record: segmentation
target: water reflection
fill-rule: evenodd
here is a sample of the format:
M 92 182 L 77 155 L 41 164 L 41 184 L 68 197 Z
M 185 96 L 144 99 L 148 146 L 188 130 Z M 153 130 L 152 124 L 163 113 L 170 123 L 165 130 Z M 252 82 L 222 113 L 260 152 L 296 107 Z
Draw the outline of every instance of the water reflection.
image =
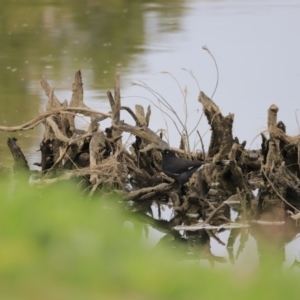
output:
M 195 230 L 191 227 L 191 230 L 175 230 L 178 225 L 184 225 L 188 226 L 197 223 L 197 219 L 184 216 L 179 214 L 173 215 L 172 205 L 163 203 L 147 203 L 133 205 L 138 212 L 135 212 L 135 220 L 139 220 L 140 227 L 135 223 L 140 229 L 141 237 L 143 233 L 142 227 L 147 225 L 147 229 L 145 229 L 147 240 L 152 239 L 152 243 L 153 251 L 161 246 L 173 249 L 180 250 L 182 260 L 203 264 L 207 264 L 213 267 L 231 266 L 250 271 L 260 266 L 267 265 L 278 266 L 279 270 L 293 268 L 298 269 L 299 255 L 298 251 L 286 251 L 290 246 L 299 237 L 300 229 L 291 218 L 287 218 L 284 224 L 266 224 L 252 223 L 250 227 L 240 228 L 225 229 L 220 226 L 220 229 L 214 230 L 205 229 Z M 154 230 L 157 234 L 149 237 L 149 230 Z

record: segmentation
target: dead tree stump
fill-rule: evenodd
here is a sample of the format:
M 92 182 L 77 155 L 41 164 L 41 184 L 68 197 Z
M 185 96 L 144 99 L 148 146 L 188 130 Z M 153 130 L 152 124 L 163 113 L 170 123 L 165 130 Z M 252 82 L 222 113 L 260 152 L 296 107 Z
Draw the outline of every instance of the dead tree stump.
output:
M 149 127 L 151 112 L 150 105 L 146 110 L 140 105 L 136 105 L 135 110 L 121 105 L 120 78 L 119 73 L 114 78 L 114 95 L 109 91 L 107 95 L 112 112 L 106 113 L 93 110 L 84 104 L 84 93 L 81 72 L 77 70 L 72 87 L 72 95 L 70 101 L 60 102 L 44 77 L 42 77 L 41 84 L 48 99 L 45 112 L 36 118 L 20 126 L 10 127 L 0 126 L 0 130 L 9 131 L 28 130 L 42 122 L 46 128 L 40 145 L 41 160 L 37 165 L 41 166 L 41 185 L 53 184 L 61 180 L 68 180 L 75 177 L 89 185 L 90 197 L 99 189 L 103 193 L 117 192 L 125 201 L 132 200 L 138 202 L 143 209 L 150 209 L 151 200 L 162 201 L 171 200 L 174 206 L 176 224 L 180 224 L 179 215 L 183 217 L 182 222 L 190 223 L 189 217 L 203 219 L 205 224 L 220 224 L 229 221 L 229 206 L 224 204 L 230 199 L 239 199 L 244 214 L 242 220 L 246 220 L 250 215 L 245 213 L 251 206 L 251 215 L 257 219 L 282 221 L 289 215 L 297 219 L 300 207 L 300 136 L 288 137 L 284 122 L 277 122 L 278 108 L 273 104 L 268 111 L 268 124 L 269 138 L 262 134 L 262 145 L 260 150 L 245 150 L 246 142 L 240 143 L 238 138 L 232 136 L 233 114 L 223 116 L 219 107 L 201 91 L 198 101 L 202 104 L 204 113 L 211 128 L 211 138 L 204 164 L 190 179 L 185 185 L 181 186 L 162 173 L 160 153 L 154 148 L 171 148 L 166 141 Z M 25 157 L 13 138 L 8 141 L 15 163 L 15 168 L 30 171 Z M 204 154 L 187 153 L 183 135 L 179 149 L 173 148 L 179 156 L 191 159 L 203 158 Z M 90 119 L 88 129 L 79 129 L 76 125 L 76 118 L 80 115 Z M 132 145 L 124 145 L 122 139 L 124 132 L 133 137 Z M 128 124 L 122 121 L 121 113 L 128 113 L 135 124 Z M 111 126 L 103 130 L 100 125 L 105 118 L 111 118 Z M 259 191 L 256 198 L 253 193 L 255 189 Z

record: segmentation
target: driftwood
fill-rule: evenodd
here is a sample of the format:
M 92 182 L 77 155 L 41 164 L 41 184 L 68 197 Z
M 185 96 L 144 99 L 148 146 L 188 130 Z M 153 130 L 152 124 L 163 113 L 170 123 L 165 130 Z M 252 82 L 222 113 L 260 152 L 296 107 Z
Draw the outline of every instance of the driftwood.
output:
M 288 137 L 284 122 L 277 122 L 278 108 L 273 104 L 268 111 L 268 136 L 262 133 L 262 145 L 260 150 L 245 150 L 246 141 L 241 143 L 232 134 L 232 125 L 234 121 L 234 115 L 223 116 L 219 108 L 211 99 L 201 92 L 198 99 L 211 128 L 211 139 L 207 153 L 186 153 L 183 139 L 178 148 L 171 147 L 182 157 L 193 159 L 205 159 L 205 165 L 196 172 L 185 185 L 181 186 L 161 172 L 161 154 L 154 148 L 161 147 L 167 148 L 171 146 L 159 135 L 149 128 L 151 116 L 151 106 L 145 111 L 141 105 L 135 105 L 135 111 L 121 105 L 120 76 L 116 75 L 114 85 L 114 95 L 109 91 L 107 95 L 111 112 L 100 112 L 87 107 L 84 103 L 84 93 L 81 72 L 77 70 L 72 88 L 72 95 L 70 101 L 60 102 L 44 77 L 42 77 L 41 84 L 48 99 L 46 110 L 34 119 L 20 126 L 8 127 L 0 126 L 0 130 L 10 132 L 30 129 L 43 122 L 45 128 L 43 137 L 40 145 L 41 161 L 35 164 L 42 168 L 38 186 L 44 186 L 72 178 L 83 180 L 88 187 L 90 197 L 97 191 L 108 193 L 115 192 L 126 201 L 132 200 L 140 204 L 145 203 L 144 209 L 150 209 L 151 201 L 168 201 L 173 204 L 175 214 L 172 225 L 179 225 L 193 223 L 192 219 L 202 219 L 204 223 L 217 226 L 224 223 L 230 223 L 230 201 L 235 197 L 240 204 L 240 216 L 242 223 L 252 219 L 268 221 L 282 221 L 291 216 L 295 219 L 300 209 L 300 136 Z M 30 171 L 25 157 L 13 138 L 9 138 L 8 143 L 15 161 L 14 170 Z M 88 129 L 84 130 L 76 127 L 75 116 L 82 115 L 90 120 Z M 134 141 L 129 147 L 123 144 L 122 136 L 124 132 L 130 134 Z M 134 124 L 128 124 L 121 120 L 121 112 L 130 114 Z M 105 129 L 101 128 L 101 121 L 107 118 L 111 119 L 111 126 Z M 253 194 L 254 189 L 258 191 L 257 195 Z M 183 218 L 179 222 L 178 215 Z
M 17 143 L 17 139 L 15 138 L 11 138 L 9 137 L 7 141 L 7 144 L 12 154 L 14 161 L 14 170 L 15 174 L 19 173 L 20 172 L 28 173 L 29 169 L 28 163 L 23 153 Z

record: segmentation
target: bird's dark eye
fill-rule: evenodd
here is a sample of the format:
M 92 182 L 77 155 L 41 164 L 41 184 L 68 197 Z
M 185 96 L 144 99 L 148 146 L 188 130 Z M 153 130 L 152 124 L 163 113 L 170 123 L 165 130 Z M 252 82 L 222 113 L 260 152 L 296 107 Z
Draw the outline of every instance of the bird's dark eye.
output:
M 167 150 L 164 152 L 167 154 L 170 152 Z

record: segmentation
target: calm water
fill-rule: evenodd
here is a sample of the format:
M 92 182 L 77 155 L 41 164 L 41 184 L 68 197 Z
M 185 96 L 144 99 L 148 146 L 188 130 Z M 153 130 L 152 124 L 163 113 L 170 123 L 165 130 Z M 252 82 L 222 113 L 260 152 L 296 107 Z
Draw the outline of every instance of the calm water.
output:
M 191 130 L 201 114 L 201 107 L 197 100 L 199 89 L 191 75 L 182 68 L 192 71 L 200 87 L 210 97 L 216 85 L 216 71 L 212 58 L 201 48 L 205 44 L 214 55 L 219 68 L 220 76 L 218 88 L 214 98 L 224 114 L 235 113 L 234 134 L 241 140 L 248 140 L 248 148 L 256 148 L 260 145 L 259 133 L 266 129 L 266 111 L 273 102 L 280 107 L 279 118 L 286 123 L 289 134 L 297 134 L 299 130 L 296 118 L 300 95 L 300 41 L 300 5 L 298 1 L 174 1 L 170 5 L 168 1 L 115 1 L 113 6 L 110 1 L 91 1 L 83 2 L 52 1 L 0 1 L 0 35 L 1 39 L 0 56 L 0 95 L 0 125 L 18 125 L 36 116 L 45 106 L 46 99 L 39 83 L 41 75 L 45 75 L 61 100 L 70 99 L 73 76 L 76 69 L 82 69 L 86 103 L 93 108 L 108 111 L 106 91 L 113 88 L 113 78 L 116 71 L 121 72 L 123 104 L 133 107 L 136 102 L 146 106 L 150 103 L 146 98 L 157 101 L 150 93 L 138 86 L 131 86 L 131 82 L 143 82 L 162 95 L 173 105 L 182 120 L 184 121 L 183 96 L 172 76 L 160 72 L 168 72 L 177 79 L 181 89 L 186 89 L 190 116 L 187 124 Z M 39 161 L 38 146 L 43 129 L 42 124 L 37 130 L 12 134 L 19 138 L 19 142 L 30 162 Z M 6 146 L 7 133 L 0 133 L 0 161 L 6 165 L 12 164 L 12 160 Z M 160 113 L 153 108 L 151 129 L 168 128 Z M 167 119 L 171 146 L 177 146 L 180 138 L 171 123 Z M 208 146 L 209 138 L 208 127 L 204 117 L 198 128 Z M 195 136 L 191 136 L 190 142 L 193 149 L 195 143 Z M 130 122 L 130 118 L 125 114 L 121 117 Z
M 45 106 L 46 98 L 39 84 L 41 76 L 45 75 L 61 101 L 70 98 L 74 72 L 81 68 L 83 75 L 86 104 L 92 108 L 104 111 L 109 110 L 105 92 L 113 87 L 113 77 L 116 72 L 121 72 L 123 104 L 132 107 L 137 103 L 147 106 L 156 99 L 145 89 L 130 83 L 146 84 L 171 103 L 183 121 L 185 117 L 182 91 L 186 91 L 189 117 L 187 121 L 188 128 L 192 129 L 200 116 L 202 108 L 198 102 L 199 86 L 209 97 L 213 94 L 217 76 L 213 60 L 201 46 L 206 45 L 213 54 L 217 62 L 220 74 L 218 89 L 213 98 L 225 116 L 230 112 L 235 114 L 234 133 L 241 141 L 246 139 L 248 148 L 257 148 L 260 144 L 259 133 L 266 129 L 267 108 L 273 103 L 280 107 L 279 117 L 287 126 L 288 134 L 294 135 L 299 133 L 297 118 L 300 95 L 300 5 L 299 1 L 187 1 L 169 1 L 165 0 L 149 1 L 132 0 L 128 1 L 96 1 L 2 1 L 0 3 L 0 96 L 0 124 L 4 126 L 18 125 L 36 116 Z M 17 138 L 30 164 L 40 159 L 37 151 L 43 130 L 43 125 L 29 132 L 9 133 Z M 162 128 L 169 130 L 169 141 L 172 146 L 178 146 L 180 138 L 170 120 L 164 118 L 154 106 L 150 126 L 155 131 Z M 6 165 L 12 165 L 12 159 L 6 145 L 7 133 L 0 133 L 0 162 Z M 208 147 L 209 135 L 207 123 L 204 117 L 198 128 Z M 196 134 L 190 137 L 191 147 L 197 149 Z M 128 122 L 132 122 L 125 112 L 122 118 Z M 299 255 L 297 247 L 293 247 L 295 255 Z M 109 124 L 103 123 L 102 128 Z M 191 75 L 191 71 L 197 81 Z

